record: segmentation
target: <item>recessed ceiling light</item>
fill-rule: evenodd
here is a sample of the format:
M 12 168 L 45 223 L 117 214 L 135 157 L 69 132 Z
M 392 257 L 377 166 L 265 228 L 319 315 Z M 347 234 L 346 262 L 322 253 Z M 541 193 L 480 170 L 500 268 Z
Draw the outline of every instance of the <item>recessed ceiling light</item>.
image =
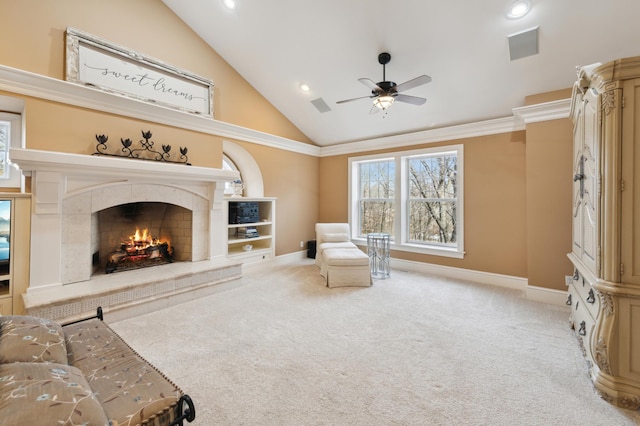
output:
M 507 11 L 507 15 L 509 18 L 516 19 L 523 17 L 531 10 L 531 5 L 529 0 L 514 0 L 509 6 Z
M 223 0 L 223 4 L 229 9 L 235 9 L 236 5 L 236 1 L 234 0 Z
M 310 91 L 310 87 L 309 85 L 305 83 L 301 83 L 299 86 L 300 90 L 302 90 L 304 92 L 308 92 Z

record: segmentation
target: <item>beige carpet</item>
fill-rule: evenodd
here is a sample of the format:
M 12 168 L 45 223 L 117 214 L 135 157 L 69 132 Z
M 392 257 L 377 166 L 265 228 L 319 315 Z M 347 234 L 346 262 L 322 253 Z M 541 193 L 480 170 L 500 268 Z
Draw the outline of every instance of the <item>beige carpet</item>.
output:
M 568 309 L 524 300 L 517 291 L 393 270 L 390 280 L 375 280 L 372 288 L 326 288 L 311 259 L 292 265 L 263 265 L 245 270 L 245 276 L 227 291 L 110 325 L 139 352 L 194 398 L 197 414 L 195 425 L 605 425 L 640 425 L 640 412 L 621 410 L 599 398 L 588 379 L 585 361 L 568 325 Z

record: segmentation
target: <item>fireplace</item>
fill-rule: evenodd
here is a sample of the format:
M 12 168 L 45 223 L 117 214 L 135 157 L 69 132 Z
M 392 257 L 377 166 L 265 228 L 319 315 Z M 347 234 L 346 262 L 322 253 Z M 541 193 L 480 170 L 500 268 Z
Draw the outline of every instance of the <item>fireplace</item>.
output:
M 94 273 L 111 273 L 146 267 L 151 267 L 176 261 L 191 261 L 192 223 L 192 212 L 180 206 L 159 202 L 135 202 L 107 208 L 94 215 L 93 219 L 98 221 L 97 230 L 93 235 L 92 247 L 98 248 L 92 254 Z
M 10 155 L 25 176 L 30 176 L 32 194 L 30 281 L 24 299 L 27 313 L 59 320 L 72 318 L 91 313 L 99 303 L 108 311 L 202 288 L 215 283 L 241 277 L 241 264 L 226 258 L 226 218 L 224 212 L 224 183 L 236 179 L 238 172 L 160 162 L 73 154 L 24 149 L 12 149 Z M 121 238 L 135 233 L 136 226 L 149 231 L 154 238 L 169 238 L 174 252 L 172 262 L 163 265 L 109 274 L 104 273 L 109 255 L 118 250 Z

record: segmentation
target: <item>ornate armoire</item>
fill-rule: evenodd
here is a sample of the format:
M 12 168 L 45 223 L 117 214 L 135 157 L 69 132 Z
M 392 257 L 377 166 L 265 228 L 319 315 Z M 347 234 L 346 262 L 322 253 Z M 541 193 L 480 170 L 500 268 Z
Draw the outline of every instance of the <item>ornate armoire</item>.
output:
M 640 56 L 578 68 L 578 78 L 574 86 L 570 114 L 574 124 L 573 169 L 573 237 L 572 252 L 567 255 L 576 269 L 569 288 L 570 321 L 584 353 L 594 385 L 604 398 L 621 407 L 633 409 L 640 409 Z

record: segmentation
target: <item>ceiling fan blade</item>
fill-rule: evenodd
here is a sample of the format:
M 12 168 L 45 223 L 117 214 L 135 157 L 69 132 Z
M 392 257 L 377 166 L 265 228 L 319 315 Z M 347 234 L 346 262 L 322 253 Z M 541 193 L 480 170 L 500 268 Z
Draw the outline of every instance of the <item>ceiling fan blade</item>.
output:
M 370 79 L 366 78 L 361 78 L 357 80 L 359 81 L 363 84 L 368 87 L 373 91 L 377 92 L 381 92 L 384 90 L 383 89 Z
M 397 92 L 401 92 L 431 82 L 431 77 L 427 75 L 422 75 L 420 76 L 400 84 L 395 87 Z
M 339 104 L 345 103 L 362 99 L 373 98 L 376 96 L 372 95 L 370 96 L 366 96 L 354 98 L 337 101 L 336 103 Z
M 394 96 L 396 102 L 397 101 L 407 103 L 415 105 L 423 105 L 426 101 L 426 99 L 424 98 L 407 95 L 401 94 L 396 94 L 398 95 Z

